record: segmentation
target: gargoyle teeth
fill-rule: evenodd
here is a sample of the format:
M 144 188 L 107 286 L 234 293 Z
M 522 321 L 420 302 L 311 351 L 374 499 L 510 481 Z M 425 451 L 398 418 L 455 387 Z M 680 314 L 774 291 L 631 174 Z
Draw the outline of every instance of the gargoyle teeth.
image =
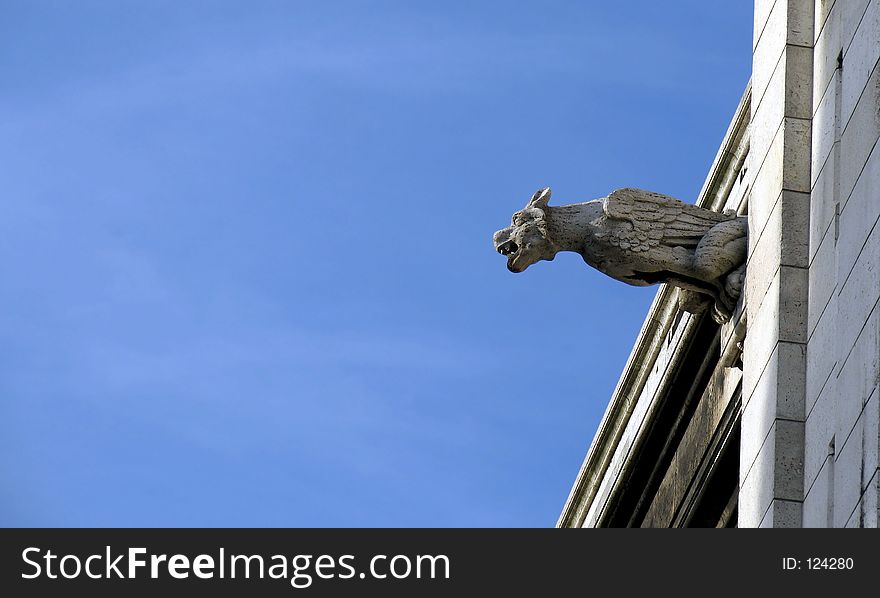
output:
M 498 246 L 497 249 L 498 252 L 503 255 L 508 256 L 515 253 L 519 249 L 516 243 L 512 241 L 506 241 Z

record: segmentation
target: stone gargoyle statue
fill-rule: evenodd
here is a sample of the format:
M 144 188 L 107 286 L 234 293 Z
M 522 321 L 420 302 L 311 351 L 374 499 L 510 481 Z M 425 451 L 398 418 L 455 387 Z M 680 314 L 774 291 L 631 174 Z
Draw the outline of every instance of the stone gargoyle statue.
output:
M 549 206 L 550 188 L 536 191 L 525 208 L 513 214 L 511 226 L 494 233 L 495 250 L 507 257 L 507 268 L 517 274 L 539 260 L 553 260 L 558 251 L 572 251 L 580 254 L 586 263 L 611 277 L 631 285 L 642 286 L 667 282 L 684 290 L 679 295 L 680 308 L 697 314 L 713 304 L 713 319 L 721 324 L 729 319 L 742 290 L 747 252 L 747 218 L 731 212 L 719 213 L 684 202 L 669 196 L 634 188 L 619 189 L 604 198 L 563 206 Z

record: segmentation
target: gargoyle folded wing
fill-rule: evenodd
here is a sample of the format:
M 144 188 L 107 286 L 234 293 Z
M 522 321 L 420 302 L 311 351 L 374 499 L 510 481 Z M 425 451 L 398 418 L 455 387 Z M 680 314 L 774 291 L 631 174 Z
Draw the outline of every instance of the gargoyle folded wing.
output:
M 635 252 L 647 251 L 652 247 L 660 245 L 694 248 L 712 227 L 719 223 L 737 217 L 733 214 L 722 214 L 684 202 L 670 196 L 634 188 L 617 189 L 603 200 L 603 210 L 608 218 L 619 222 L 619 226 L 610 226 L 598 236 L 608 236 L 610 244 Z

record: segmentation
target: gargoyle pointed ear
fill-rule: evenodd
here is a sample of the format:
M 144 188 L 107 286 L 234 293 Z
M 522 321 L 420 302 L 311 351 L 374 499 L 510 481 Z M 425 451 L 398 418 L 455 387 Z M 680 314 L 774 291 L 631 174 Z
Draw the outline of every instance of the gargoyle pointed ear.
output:
M 527 208 L 545 208 L 547 205 L 551 196 L 551 190 L 548 186 L 535 192 L 527 204 Z

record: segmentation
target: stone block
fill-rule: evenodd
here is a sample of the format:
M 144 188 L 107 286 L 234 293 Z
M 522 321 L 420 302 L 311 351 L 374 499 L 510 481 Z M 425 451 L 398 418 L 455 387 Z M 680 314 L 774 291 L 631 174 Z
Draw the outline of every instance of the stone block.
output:
M 813 64 L 813 48 L 794 45 L 787 45 L 784 53 L 785 75 L 785 115 L 797 118 L 808 119 L 812 118 Z
M 770 507 L 774 499 L 788 500 L 797 502 L 801 501 L 803 494 L 803 422 L 794 422 L 783 420 L 776 420 L 750 468 L 741 463 L 740 472 L 742 478 L 740 486 L 739 507 L 739 527 L 758 527 Z M 743 436 L 750 435 L 751 431 L 743 427 Z
M 744 375 L 751 376 L 751 372 L 745 374 L 751 368 L 762 370 L 769 359 L 778 341 L 806 343 L 807 289 L 807 269 L 781 265 L 778 273 L 774 278 L 763 299 L 753 297 L 747 280 L 748 331 L 745 340 L 744 364 Z
M 806 344 L 808 276 L 808 269 L 782 265 L 780 269 L 780 300 L 779 327 L 779 340 Z
M 810 337 L 807 350 L 805 411 L 809 413 L 818 397 L 825 387 L 830 384 L 832 392 L 836 382 L 836 369 L 838 361 L 837 352 L 837 336 L 836 332 L 837 318 L 837 301 L 836 296 L 832 296 L 831 302 L 821 315 L 817 324 Z
M 841 206 L 839 222 L 839 237 L 838 247 L 841 276 L 845 277 L 853 267 L 859 257 L 866 248 L 866 242 L 873 228 L 876 232 L 878 219 L 880 219 L 880 144 L 875 144 L 866 164 L 846 203 Z M 880 258 L 880 254 L 874 257 Z
M 872 311 L 876 312 L 876 304 L 880 295 L 880 227 L 875 227 L 851 269 L 847 272 L 839 267 L 838 272 L 838 355 L 845 360 L 865 325 Z
M 841 40 L 843 48 L 848 48 L 856 33 L 858 27 L 868 7 L 870 2 L 877 2 L 877 0 L 847 0 L 840 3 L 841 35 Z
M 865 91 L 859 99 L 849 120 L 843 119 L 845 123 L 841 140 L 840 155 L 840 194 L 842 207 L 845 205 L 855 185 L 880 134 L 880 114 L 876 108 L 880 103 L 880 68 L 875 68 L 872 74 Z M 847 74 L 844 70 L 844 81 Z
M 835 84 L 832 82 L 831 89 L 826 93 L 817 107 L 813 120 L 811 159 L 811 188 L 815 188 L 817 180 L 825 167 L 832 168 L 832 151 L 835 140 L 835 92 L 833 88 Z M 833 80 L 837 79 L 838 75 L 834 75 Z
M 783 189 L 808 193 L 811 191 L 810 171 L 811 129 L 811 121 L 792 117 L 786 117 L 783 123 L 784 138 L 783 167 Z
M 857 507 L 851 515 L 846 525 L 847 528 L 869 528 L 876 529 L 878 526 L 878 492 L 880 492 L 880 476 L 878 476 L 878 471 L 875 471 L 860 499 Z
M 744 406 L 742 413 L 742 428 L 750 431 L 748 436 L 744 435 L 741 441 L 741 458 L 744 463 L 752 463 L 771 428 L 777 419 L 803 420 L 804 373 L 806 360 L 805 346 L 800 344 L 779 342 L 750 393 L 750 384 L 744 378 L 743 385 Z
M 762 297 L 780 265 L 787 265 L 805 268 L 808 264 L 808 246 L 810 198 L 809 194 L 789 191 L 783 191 L 772 209 L 763 229 L 750 250 L 747 273 L 752 297 Z
M 823 35 L 825 31 L 826 22 L 831 15 L 835 6 L 836 0 L 817 0 L 814 12 L 814 43 L 818 41 Z
M 824 14 L 826 18 L 818 30 L 815 43 L 813 57 L 813 100 L 814 112 L 818 106 L 829 94 L 832 98 L 831 104 L 833 107 L 834 86 L 832 82 L 832 78 L 837 69 L 839 56 L 842 49 L 840 17 L 840 8 L 832 3 L 828 9 L 829 3 L 825 0 L 820 0 L 821 7 L 817 5 L 817 16 Z
M 778 326 L 779 322 L 779 303 L 780 299 L 779 286 L 780 275 L 777 271 L 765 295 L 761 296 L 753 292 L 750 286 L 748 276 L 746 286 L 747 332 L 744 342 L 744 378 L 748 380 L 756 379 L 760 376 L 751 372 L 762 372 L 779 340 Z
M 837 254 L 833 228 L 825 232 L 821 244 L 810 265 L 809 272 L 809 297 L 808 320 L 808 335 L 812 335 L 820 318 L 824 315 L 830 303 L 836 287 L 837 265 Z
M 749 227 L 749 242 L 750 254 L 759 239 L 782 190 L 783 174 L 783 132 L 780 126 L 763 161 L 757 169 L 750 196 L 748 217 Z M 750 161 L 754 158 L 750 155 Z
M 835 170 L 838 166 L 833 159 L 828 159 L 823 165 L 822 169 L 819 173 L 811 194 L 810 237 L 810 259 L 813 259 L 822 240 L 833 223 L 836 202 L 835 189 Z
M 861 496 L 862 466 L 862 444 L 863 422 L 860 417 L 846 439 L 838 439 L 838 449 L 835 461 L 834 472 L 833 505 L 834 503 L 833 523 L 834 527 L 844 527 L 857 507 Z
M 750 253 L 761 236 L 781 191 L 783 190 L 810 193 L 810 162 L 809 158 L 811 137 L 809 121 L 795 118 L 785 118 L 773 139 L 767 154 L 757 172 L 750 197 L 749 210 L 749 235 Z
M 841 106 L 844 122 L 848 120 L 864 90 L 880 56 L 880 2 L 874 1 L 869 4 L 858 25 L 851 42 L 844 52 L 844 74 L 842 90 Z
M 754 5 L 753 34 L 753 50 L 756 51 L 760 43 L 768 44 L 777 40 L 781 40 L 780 47 L 780 51 L 785 39 L 784 30 L 785 22 L 785 18 L 787 11 L 783 3 L 776 0 L 755 0 Z M 773 18 L 772 22 L 769 20 Z
M 774 141 L 785 115 L 784 95 L 785 75 L 784 62 L 781 62 L 773 72 L 770 80 L 767 85 L 764 95 L 756 99 L 752 107 L 750 133 L 749 158 L 752 165 L 758 171 L 764 168 L 767 156 Z
M 788 30 L 786 40 L 787 44 L 808 47 L 812 47 L 814 38 L 814 8 L 815 0 L 787 0 L 787 13 Z
M 823 528 L 828 526 L 829 520 L 829 489 L 831 468 L 829 464 L 833 457 L 829 457 L 824 461 L 814 481 L 806 484 L 806 492 L 803 505 L 802 517 L 803 527 L 812 528 Z M 805 442 L 812 442 L 808 437 Z
M 774 500 L 771 506 L 768 510 L 759 526 L 761 528 L 798 528 L 802 527 L 802 503 L 797 501 L 779 500 Z
M 836 380 L 837 407 L 836 411 L 837 425 L 837 437 L 843 439 L 850 433 L 870 396 L 880 382 L 878 347 L 880 347 L 880 333 L 876 307 L 867 324 L 860 334 L 852 351 L 845 357 Z
M 810 488 L 814 483 L 821 469 L 827 460 L 830 446 L 832 441 L 835 437 L 836 425 L 836 408 L 837 398 L 832 388 L 826 387 L 814 404 L 805 421 L 804 483 L 806 488 Z

